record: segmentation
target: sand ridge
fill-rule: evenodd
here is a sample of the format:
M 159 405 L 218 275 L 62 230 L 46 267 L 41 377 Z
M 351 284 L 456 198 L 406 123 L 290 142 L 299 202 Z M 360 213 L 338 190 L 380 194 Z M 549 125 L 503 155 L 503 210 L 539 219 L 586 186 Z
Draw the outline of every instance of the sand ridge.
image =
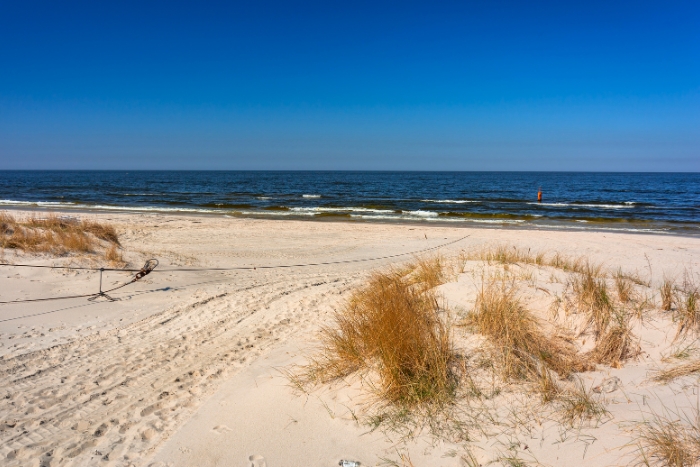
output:
M 23 319 L 28 310 L 17 305 L 1 310 L 15 320 L 0 323 L 0 384 L 4 391 L 0 400 L 0 456 L 10 465 L 148 465 L 153 461 L 178 465 L 210 465 L 195 453 L 221 449 L 220 462 L 233 458 L 238 465 L 272 465 L 265 446 L 274 445 L 279 434 L 270 433 L 267 441 L 241 453 L 236 446 L 250 446 L 246 424 L 268 423 L 248 420 L 240 423 L 223 413 L 217 422 L 208 402 L 226 396 L 226 389 L 254 394 L 254 386 L 236 383 L 250 370 L 277 374 L 270 368 L 288 365 L 314 344 L 317 329 L 327 321 L 332 311 L 370 271 L 391 261 L 322 266 L 291 271 L 257 271 L 253 273 L 153 274 L 145 284 L 119 295 L 123 300 Z M 471 234 L 463 243 L 446 249 L 447 254 L 496 242 L 510 242 L 528 247 L 589 255 L 593 260 L 626 264 L 632 270 L 644 271 L 650 263 L 655 277 L 687 267 L 699 269 L 700 240 L 686 237 L 578 232 L 528 231 L 331 222 L 274 221 L 155 215 L 100 215 L 96 217 L 116 223 L 133 265 L 151 256 L 161 259 L 164 266 L 224 266 L 359 259 L 418 250 Z M 0 277 L 3 296 L 10 285 L 21 283 L 23 292 L 11 291 L 11 297 L 94 288 L 95 275 L 84 274 L 70 279 L 52 272 L 12 272 Z M 321 405 L 312 410 L 303 404 L 293 410 L 313 414 L 310 431 L 301 430 L 297 436 L 316 439 L 326 456 L 317 458 L 320 466 L 335 459 L 319 431 L 328 423 L 328 412 Z M 380 438 L 365 446 L 364 429 L 349 422 L 340 432 L 353 439 L 346 453 L 389 450 Z M 293 407 L 294 395 L 275 378 L 274 400 L 253 398 L 251 403 Z M 191 430 L 204 430 L 197 423 L 208 425 L 205 431 L 230 440 L 222 445 L 204 439 L 198 446 L 184 446 L 182 441 L 196 439 Z M 304 456 L 304 449 L 288 452 L 289 465 L 297 465 Z M 264 366 L 268 353 L 275 355 L 273 366 Z M 454 465 L 441 459 L 429 465 Z

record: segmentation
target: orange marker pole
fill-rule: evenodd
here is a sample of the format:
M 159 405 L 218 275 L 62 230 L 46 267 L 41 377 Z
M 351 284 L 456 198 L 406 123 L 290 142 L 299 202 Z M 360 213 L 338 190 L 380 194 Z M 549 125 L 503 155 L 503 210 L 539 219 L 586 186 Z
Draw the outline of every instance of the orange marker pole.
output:
M 542 202 L 542 194 L 541 187 L 540 187 L 537 194 L 537 198 L 538 202 Z

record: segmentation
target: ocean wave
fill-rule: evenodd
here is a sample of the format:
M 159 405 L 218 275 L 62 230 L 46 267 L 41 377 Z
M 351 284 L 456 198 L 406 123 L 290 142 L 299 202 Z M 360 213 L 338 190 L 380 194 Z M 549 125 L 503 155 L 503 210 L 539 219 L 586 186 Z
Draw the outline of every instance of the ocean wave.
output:
M 176 207 L 138 206 L 121 206 L 99 205 L 75 205 L 74 207 L 94 209 L 102 210 L 136 212 L 181 212 L 204 213 L 220 213 L 220 210 L 196 208 Z
M 29 201 L 7 200 L 0 200 L 0 205 L 6 205 L 29 206 L 76 206 L 76 204 L 72 202 L 63 202 L 41 201 Z
M 419 217 L 426 218 L 438 217 L 438 213 L 433 211 L 417 210 L 413 210 L 415 211 L 402 211 L 403 214 L 408 214 L 410 215 Z
M 627 209 L 636 207 L 634 202 L 626 202 L 623 204 L 601 204 L 579 203 L 549 203 L 533 202 L 529 202 L 526 204 L 538 206 L 563 207 L 582 207 L 591 208 L 614 209 Z
M 519 224 L 527 221 L 518 219 L 472 219 L 456 218 L 434 217 L 403 215 L 386 215 L 364 214 L 350 215 L 353 218 L 368 220 L 397 221 L 416 221 L 448 223 L 473 223 L 496 224 Z
M 315 194 L 303 194 L 302 196 L 303 198 L 316 199 L 321 198 L 321 195 Z
M 667 234 L 673 229 L 660 227 L 661 228 L 641 228 L 627 227 L 623 228 L 613 227 L 588 227 L 573 225 L 563 225 L 547 225 L 548 228 L 559 230 L 581 230 L 588 231 L 592 230 L 620 232 L 654 233 L 661 234 Z
M 289 210 L 296 212 L 313 212 L 311 213 L 327 212 L 331 213 L 336 212 L 346 212 L 350 213 L 355 212 L 361 212 L 384 213 L 393 213 L 396 211 L 390 210 L 379 209 L 360 207 L 293 207 Z
M 239 211 L 235 212 L 240 215 L 249 216 L 268 216 L 272 217 L 277 216 L 282 216 L 286 217 L 293 216 L 313 216 L 317 213 L 311 212 L 303 212 L 281 211 L 276 211 Z
M 432 203 L 453 204 L 479 203 L 481 201 L 473 200 L 455 200 L 447 199 L 441 200 L 423 199 L 425 200 L 421 200 L 421 202 Z

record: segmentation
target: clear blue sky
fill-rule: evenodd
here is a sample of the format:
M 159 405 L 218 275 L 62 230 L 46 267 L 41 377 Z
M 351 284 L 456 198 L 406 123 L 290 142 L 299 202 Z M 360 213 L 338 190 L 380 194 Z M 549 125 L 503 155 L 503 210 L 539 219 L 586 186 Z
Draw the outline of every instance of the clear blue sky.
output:
M 296 169 L 700 171 L 700 2 L 589 1 L 559 2 L 315 2 L 166 2 L 53 2 L 7 1 L 0 3 L 0 169 Z

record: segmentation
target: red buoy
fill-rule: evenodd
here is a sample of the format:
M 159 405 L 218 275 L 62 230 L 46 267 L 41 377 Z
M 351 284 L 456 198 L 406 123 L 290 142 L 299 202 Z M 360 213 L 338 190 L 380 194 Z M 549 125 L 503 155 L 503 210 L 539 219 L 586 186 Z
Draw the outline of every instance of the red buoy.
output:
M 542 202 L 542 194 L 541 187 L 540 187 L 537 194 L 537 198 L 538 202 Z

